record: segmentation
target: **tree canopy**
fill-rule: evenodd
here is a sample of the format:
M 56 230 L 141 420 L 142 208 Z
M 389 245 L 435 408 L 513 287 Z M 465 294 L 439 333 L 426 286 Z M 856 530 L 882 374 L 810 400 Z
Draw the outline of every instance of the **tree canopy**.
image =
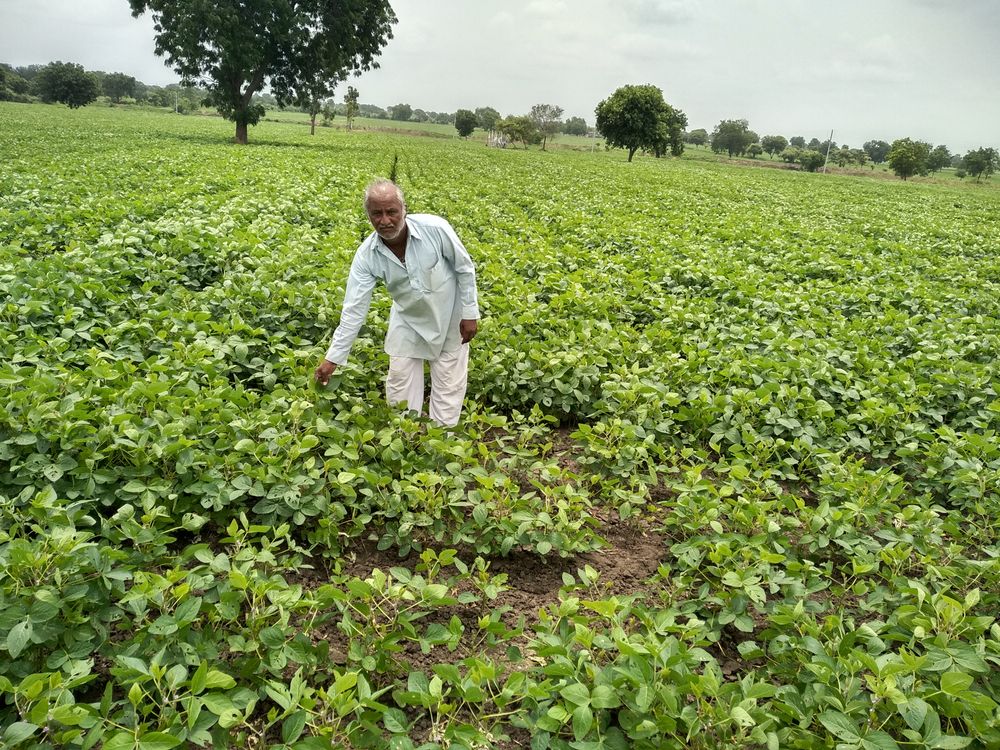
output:
M 92 74 L 87 72 L 80 64 L 57 61 L 45 66 L 32 81 L 33 88 L 44 103 L 61 102 L 74 109 L 95 101 L 99 93 L 98 79 Z
M 134 97 L 136 93 L 137 82 L 134 77 L 121 72 L 115 72 L 105 76 L 102 85 L 103 90 L 105 95 L 115 103 L 120 102 L 123 97 Z
M 781 153 L 788 147 L 789 143 L 785 137 L 780 135 L 769 135 L 762 138 L 760 142 L 763 150 L 769 154 L 772 158 L 776 155 Z
M 682 134 L 687 122 L 687 117 L 683 112 L 667 104 L 660 89 L 654 85 L 623 85 L 596 107 L 596 127 L 611 147 L 628 149 L 628 161 L 632 161 L 635 152 L 641 148 L 651 151 L 659 157 L 668 150 L 677 157 L 683 152 Z
M 465 138 L 471 135 L 478 124 L 479 120 L 474 112 L 466 109 L 458 109 L 455 114 L 455 126 L 459 136 Z
M 474 112 L 478 121 L 478 126 L 487 131 L 493 130 L 501 118 L 500 113 L 495 109 L 491 107 L 479 107 Z
M 895 173 L 904 181 L 915 174 L 927 174 L 927 161 L 930 151 L 929 144 L 918 141 L 914 141 L 908 138 L 894 140 L 887 156 L 887 161 Z
M 554 136 L 559 130 L 561 126 L 561 120 L 563 113 L 563 108 L 549 104 L 537 104 L 532 106 L 528 116 L 532 119 L 537 130 L 542 135 L 542 150 L 545 150 L 547 139 Z
M 989 178 L 992 174 L 1000 168 L 1000 158 L 996 149 L 988 147 L 982 147 L 966 154 L 963 160 L 963 165 L 968 174 L 976 178 L 977 183 L 983 177 Z
M 294 103 L 323 90 L 327 95 L 351 73 L 377 68 L 376 58 L 392 35 L 391 27 L 397 20 L 388 0 L 256 0 L 252 4 L 238 0 L 128 0 L 135 18 L 148 10 L 153 14 L 156 54 L 164 55 L 185 83 L 202 82 L 208 90 L 208 99 L 223 115 L 236 123 L 236 142 L 247 143 L 247 126 L 259 122 L 264 107 L 253 103 L 253 96 L 267 84 L 280 105 Z
M 884 163 L 891 147 L 890 144 L 882 140 L 872 140 L 864 143 L 862 148 L 867 154 L 873 163 L 878 164 Z
M 713 151 L 717 153 L 727 150 L 729 157 L 745 154 L 750 145 L 758 141 L 758 136 L 750 129 L 747 119 L 739 119 L 737 120 L 723 120 L 717 125 L 712 134 L 710 144 Z

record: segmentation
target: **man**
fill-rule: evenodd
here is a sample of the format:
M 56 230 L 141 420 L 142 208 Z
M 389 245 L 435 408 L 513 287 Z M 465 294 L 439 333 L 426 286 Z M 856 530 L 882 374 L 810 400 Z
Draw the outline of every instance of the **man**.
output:
M 337 367 L 344 364 L 369 310 L 372 292 L 378 280 L 383 281 L 393 299 L 384 346 L 391 359 L 386 381 L 386 398 L 391 405 L 403 403 L 411 410 L 421 413 L 424 397 L 424 361 L 430 362 L 431 377 L 429 417 L 439 425 L 454 426 L 458 422 L 467 385 L 469 342 L 477 333 L 479 316 L 475 270 L 471 258 L 449 223 L 441 217 L 426 214 L 408 215 L 401 189 L 390 180 L 380 179 L 369 184 L 364 193 L 364 208 L 375 231 L 357 248 L 348 277 L 341 318 L 325 358 L 315 372 L 316 381 L 325 386 Z

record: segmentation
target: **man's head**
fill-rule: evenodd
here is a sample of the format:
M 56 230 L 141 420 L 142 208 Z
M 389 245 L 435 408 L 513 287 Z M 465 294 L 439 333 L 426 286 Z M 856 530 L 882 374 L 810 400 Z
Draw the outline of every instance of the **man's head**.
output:
M 402 190 L 394 183 L 386 179 L 376 179 L 367 186 L 364 193 L 364 207 L 367 215 L 373 227 L 382 239 L 386 241 L 392 241 L 398 238 L 405 228 L 406 207 Z

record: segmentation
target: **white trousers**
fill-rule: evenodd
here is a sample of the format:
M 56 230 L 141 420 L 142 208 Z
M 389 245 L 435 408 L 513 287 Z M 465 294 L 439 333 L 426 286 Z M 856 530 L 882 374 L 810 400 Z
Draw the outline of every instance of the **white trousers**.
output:
M 438 359 L 430 361 L 431 387 L 429 417 L 440 426 L 456 426 L 460 416 L 467 385 L 469 345 L 464 343 L 459 349 L 451 352 L 442 352 Z M 389 368 L 385 383 L 387 400 L 390 405 L 406 404 L 409 409 L 421 414 L 424 400 L 424 360 L 420 358 L 398 357 L 390 356 Z

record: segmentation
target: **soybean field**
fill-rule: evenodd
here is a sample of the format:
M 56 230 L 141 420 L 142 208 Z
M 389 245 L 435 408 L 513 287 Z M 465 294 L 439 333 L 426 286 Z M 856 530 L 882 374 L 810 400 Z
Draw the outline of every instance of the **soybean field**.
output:
M 590 750 L 628 748 L 1000 748 L 1000 393 L 1000 193 L 992 186 L 923 184 L 742 167 L 701 159 L 635 159 L 614 151 L 490 149 L 480 142 L 261 123 L 245 148 L 229 144 L 232 125 L 218 118 L 0 103 L 0 744 L 13 748 L 392 748 L 513 748 Z M 453 433 L 385 405 L 383 341 L 390 300 L 380 289 L 348 364 L 322 389 L 311 381 L 337 323 L 350 259 L 370 228 L 360 203 L 364 184 L 391 171 L 406 192 L 409 211 L 446 216 L 476 261 L 483 318 L 472 351 L 466 412 Z

